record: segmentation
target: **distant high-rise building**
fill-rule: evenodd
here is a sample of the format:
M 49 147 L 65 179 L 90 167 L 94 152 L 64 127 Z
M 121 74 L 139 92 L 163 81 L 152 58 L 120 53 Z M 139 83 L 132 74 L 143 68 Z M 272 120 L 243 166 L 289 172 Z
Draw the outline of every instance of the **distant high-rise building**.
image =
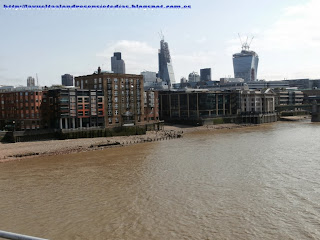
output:
M 200 77 L 198 73 L 194 72 L 193 72 L 189 74 L 188 78 L 188 82 L 199 82 L 200 81 Z
M 200 81 L 210 81 L 211 79 L 211 68 L 207 68 L 203 69 L 200 69 Z
M 167 82 L 167 85 L 170 87 L 173 82 L 175 82 L 175 80 L 173 68 L 170 54 L 169 50 L 168 43 L 164 41 L 163 37 L 162 40 L 160 42 L 160 47 L 158 55 L 159 64 L 159 68 L 158 77 L 161 79 L 165 82 Z
M 30 75 L 27 79 L 27 86 L 30 87 L 34 87 L 35 85 L 35 79 L 32 77 Z
M 234 76 L 236 78 L 240 78 L 244 79 L 245 82 L 257 81 L 257 74 L 259 58 L 257 54 L 253 51 L 249 51 L 249 45 L 246 41 L 243 45 L 242 43 L 242 49 L 241 53 L 237 53 L 233 55 Z
M 62 85 L 65 86 L 73 86 L 73 76 L 69 74 L 65 74 L 61 76 L 62 81 Z
M 121 52 L 115 52 L 113 57 L 111 57 L 111 69 L 114 73 L 125 74 L 125 63 L 123 59 L 121 59 Z
M 144 87 L 145 91 L 152 89 L 155 90 L 167 90 L 168 88 L 167 82 L 162 81 L 161 79 L 157 77 L 157 73 L 155 72 L 147 71 L 140 72 L 142 73 L 140 74 L 143 75 L 144 83 Z

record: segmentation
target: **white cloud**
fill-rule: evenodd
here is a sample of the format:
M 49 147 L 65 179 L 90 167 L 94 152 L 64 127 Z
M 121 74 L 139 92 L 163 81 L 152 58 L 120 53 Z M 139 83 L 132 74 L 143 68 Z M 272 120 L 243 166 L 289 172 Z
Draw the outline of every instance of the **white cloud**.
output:
M 199 44 L 203 44 L 207 42 L 207 40 L 208 40 L 206 36 L 204 36 L 200 37 L 200 38 L 195 40 L 195 42 Z

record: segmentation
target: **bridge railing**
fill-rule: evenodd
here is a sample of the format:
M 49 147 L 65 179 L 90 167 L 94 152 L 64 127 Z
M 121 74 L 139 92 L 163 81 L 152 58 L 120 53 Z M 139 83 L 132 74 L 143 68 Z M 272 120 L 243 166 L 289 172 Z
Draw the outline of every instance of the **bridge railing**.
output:
M 0 229 L 0 239 L 2 238 L 6 239 L 15 240 L 48 240 L 48 239 L 33 237 L 34 236 L 30 236 L 19 234 L 14 233 L 10 232 L 2 231 Z

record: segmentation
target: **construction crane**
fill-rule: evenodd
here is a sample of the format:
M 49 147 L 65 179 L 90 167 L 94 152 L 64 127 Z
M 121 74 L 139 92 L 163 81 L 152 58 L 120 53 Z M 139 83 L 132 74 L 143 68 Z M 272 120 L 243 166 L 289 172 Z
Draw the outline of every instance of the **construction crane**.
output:
M 242 50 L 244 50 L 249 51 L 251 43 L 254 37 L 255 36 L 252 37 L 249 44 L 248 43 L 248 35 L 245 42 L 243 43 L 241 39 L 239 32 L 238 34 L 242 48 Z

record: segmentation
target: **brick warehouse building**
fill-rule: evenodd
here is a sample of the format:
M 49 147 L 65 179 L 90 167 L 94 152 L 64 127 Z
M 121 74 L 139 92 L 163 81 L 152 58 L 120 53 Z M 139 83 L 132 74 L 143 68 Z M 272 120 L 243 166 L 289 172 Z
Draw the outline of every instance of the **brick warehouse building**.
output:
M 143 75 L 125 74 L 120 74 L 101 72 L 99 67 L 97 72 L 91 75 L 88 75 L 75 77 L 75 86 L 81 89 L 99 90 L 103 90 L 104 96 L 105 127 L 109 128 L 126 125 L 140 125 L 144 124 L 144 102 L 143 79 Z
M 42 117 L 43 113 L 41 106 L 43 98 L 45 91 L 38 89 L 31 89 L 26 88 L 25 90 L 20 90 L 4 92 L 0 92 L 0 130 L 7 126 L 17 130 L 37 129 L 44 128 L 45 124 Z
M 102 90 L 81 90 L 73 88 L 46 88 L 42 90 L 14 90 L 0 93 L 0 129 L 4 129 L 5 125 L 16 130 L 43 129 L 64 129 L 90 127 L 104 126 L 104 98 Z

